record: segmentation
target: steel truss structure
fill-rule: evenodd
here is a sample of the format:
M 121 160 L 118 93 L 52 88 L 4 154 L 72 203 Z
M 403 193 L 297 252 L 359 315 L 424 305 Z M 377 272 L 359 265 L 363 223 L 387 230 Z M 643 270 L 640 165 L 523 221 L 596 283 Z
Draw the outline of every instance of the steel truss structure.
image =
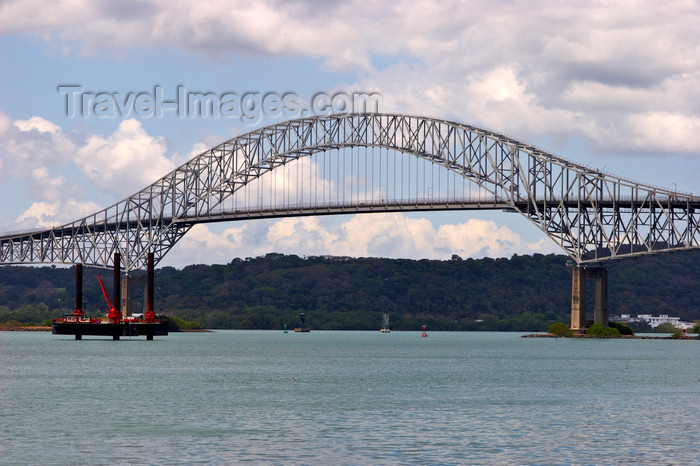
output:
M 699 222 L 700 198 L 627 180 L 575 163 L 498 133 L 453 121 L 399 114 L 335 114 L 294 120 L 264 127 L 229 140 L 204 152 L 137 193 L 101 211 L 59 227 L 0 238 L 0 263 L 80 263 L 91 266 L 112 267 L 113 253 L 121 253 L 123 270 L 128 271 L 145 267 L 148 252 L 153 252 L 157 264 L 195 223 L 253 218 L 336 213 L 459 208 L 504 209 L 522 214 L 549 236 L 579 265 L 634 255 L 699 248 L 700 243 Z M 401 152 L 428 160 L 464 177 L 492 195 L 493 202 L 474 205 L 420 205 L 414 202 L 377 203 L 361 206 L 308 206 L 304 208 L 228 213 L 220 209 L 224 202 L 253 180 L 290 162 L 319 152 L 352 147 L 378 147 Z

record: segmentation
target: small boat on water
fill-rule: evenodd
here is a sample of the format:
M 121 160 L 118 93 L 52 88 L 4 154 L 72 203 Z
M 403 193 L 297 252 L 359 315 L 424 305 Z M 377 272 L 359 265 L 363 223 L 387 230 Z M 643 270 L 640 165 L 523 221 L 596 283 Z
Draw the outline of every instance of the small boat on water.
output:
M 389 322 L 389 317 L 388 313 L 384 313 L 382 319 L 382 327 L 380 331 L 382 333 L 390 333 Z

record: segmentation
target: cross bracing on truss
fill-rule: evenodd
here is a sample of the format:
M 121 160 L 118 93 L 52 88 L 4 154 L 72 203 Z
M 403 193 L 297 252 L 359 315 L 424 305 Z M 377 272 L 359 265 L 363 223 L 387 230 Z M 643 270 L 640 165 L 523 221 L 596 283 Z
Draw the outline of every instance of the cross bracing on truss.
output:
M 156 264 L 196 223 L 288 216 L 387 211 L 455 209 L 501 209 L 522 214 L 549 236 L 578 264 L 582 264 L 642 254 L 699 248 L 699 223 L 700 198 L 614 176 L 559 157 L 517 140 L 491 131 L 453 121 L 399 114 L 338 114 L 304 118 L 267 126 L 229 140 L 202 153 L 135 194 L 103 210 L 70 223 L 46 230 L 21 233 L 0 237 L 0 263 L 76 263 L 109 268 L 115 251 L 120 253 L 126 271 L 145 267 L 147 252 L 154 252 Z M 227 207 L 227 203 L 264 175 L 308 156 L 349 148 L 382 148 L 423 159 L 475 185 L 488 198 L 443 200 L 437 197 L 402 199 L 379 199 L 299 203 L 240 209 Z

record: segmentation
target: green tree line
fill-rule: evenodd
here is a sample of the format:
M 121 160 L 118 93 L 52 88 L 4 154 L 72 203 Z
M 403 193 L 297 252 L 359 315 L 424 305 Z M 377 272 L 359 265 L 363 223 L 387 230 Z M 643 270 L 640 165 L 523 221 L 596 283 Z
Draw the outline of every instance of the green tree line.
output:
M 156 270 L 156 309 L 158 313 L 197 323 L 205 328 L 276 329 L 296 326 L 301 311 L 307 314 L 307 325 L 313 329 L 378 329 L 384 312 L 390 315 L 392 329 L 414 330 L 425 324 L 432 330 L 542 331 L 555 321 L 567 322 L 570 308 L 571 272 L 565 255 L 514 256 L 509 259 L 417 260 L 371 258 L 301 257 L 293 255 L 269 254 L 263 257 L 239 259 L 220 265 L 193 265 L 180 269 L 165 267 Z M 693 251 L 681 254 L 665 254 L 613 262 L 608 266 L 610 314 L 674 314 L 685 320 L 700 319 L 700 256 Z M 54 267 L 1 266 L 0 271 L 0 322 L 11 321 L 40 323 L 73 311 L 74 303 L 74 267 Z M 84 309 L 87 314 L 102 315 L 106 308 L 94 269 L 84 269 Z M 587 300 L 592 311 L 594 281 L 590 278 L 587 288 Z M 101 271 L 101 275 L 111 293 L 112 271 Z M 143 291 L 137 287 L 134 294 L 137 307 L 143 302 Z

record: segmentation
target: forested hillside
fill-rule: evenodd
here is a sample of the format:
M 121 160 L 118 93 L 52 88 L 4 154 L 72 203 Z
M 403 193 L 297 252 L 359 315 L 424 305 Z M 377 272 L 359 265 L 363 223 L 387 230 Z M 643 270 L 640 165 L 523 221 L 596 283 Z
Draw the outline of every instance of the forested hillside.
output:
M 306 312 L 308 325 L 314 329 L 378 329 L 384 312 L 390 313 L 392 329 L 416 329 L 426 323 L 430 329 L 542 331 L 554 321 L 567 321 L 570 305 L 571 273 L 565 256 L 549 255 L 515 256 L 510 259 L 403 260 L 370 258 L 307 257 L 269 254 L 265 257 L 236 259 L 225 265 L 192 265 L 180 270 L 169 267 L 156 269 L 156 304 L 157 312 L 199 322 L 202 327 L 221 328 L 273 329 L 295 325 L 301 312 Z M 686 320 L 700 319 L 700 253 L 690 252 L 616 261 L 609 264 L 610 314 L 631 313 L 671 314 Z M 72 311 L 74 303 L 74 268 L 3 266 L 0 270 L 0 321 L 41 322 Z M 84 307 L 87 313 L 101 315 L 106 307 L 93 269 L 86 269 L 84 275 Z M 589 315 L 592 316 L 593 280 L 589 280 Z M 101 276 L 111 291 L 111 271 L 102 271 Z M 142 302 L 142 290 L 137 289 L 136 299 Z

